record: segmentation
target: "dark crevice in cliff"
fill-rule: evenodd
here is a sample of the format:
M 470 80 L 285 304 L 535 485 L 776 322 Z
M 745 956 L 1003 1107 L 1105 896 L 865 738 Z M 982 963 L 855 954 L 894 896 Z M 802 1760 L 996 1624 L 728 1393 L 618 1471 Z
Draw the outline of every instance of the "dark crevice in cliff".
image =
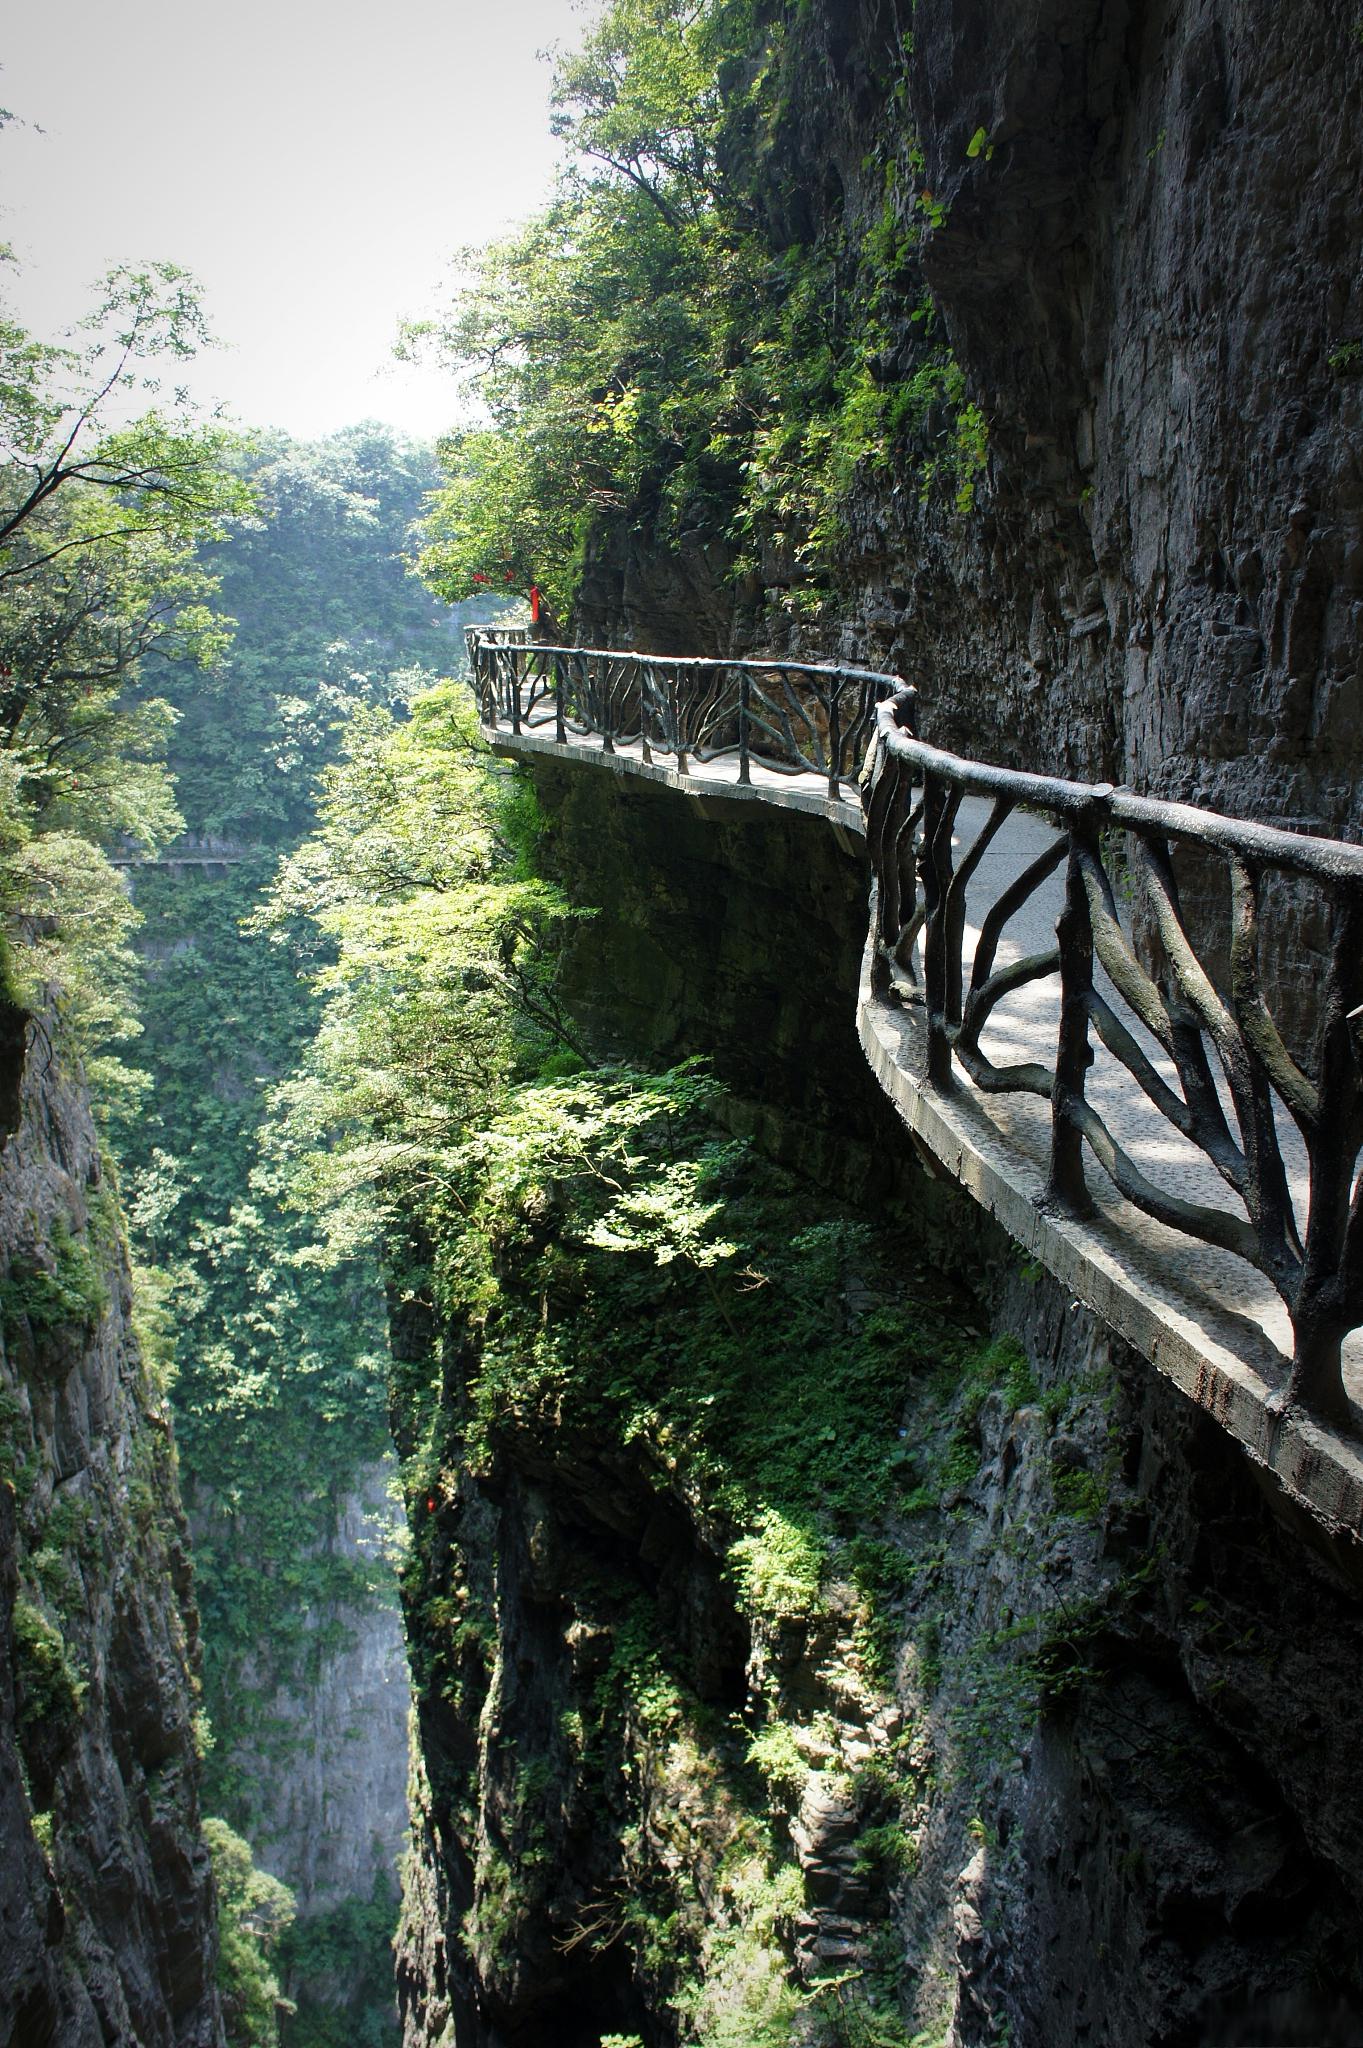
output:
M 22 1106 L 22 1085 L 30 1020 L 28 1012 L 8 998 L 0 995 L 0 1150 L 19 1128 Z

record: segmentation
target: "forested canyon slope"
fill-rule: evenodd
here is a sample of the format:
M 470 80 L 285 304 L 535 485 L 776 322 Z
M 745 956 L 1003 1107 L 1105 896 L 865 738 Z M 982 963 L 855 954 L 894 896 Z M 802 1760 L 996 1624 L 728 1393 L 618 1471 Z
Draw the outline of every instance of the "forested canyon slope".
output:
M 478 738 L 456 625 L 536 585 L 554 630 L 583 645 L 851 659 L 916 683 L 928 739 L 969 753 L 1357 838 L 1363 741 L 1363 26 L 1324 0 L 1285 13 L 1258 0 L 613 0 L 555 62 L 565 176 L 538 217 L 470 261 L 450 314 L 414 336 L 481 394 L 436 459 L 369 428 L 311 447 L 164 422 L 91 425 L 89 467 L 60 475 L 50 361 L 5 330 L 13 523 L 0 537 L 0 867 L 7 970 L 0 1016 L 0 1806 L 0 2043 L 404 2048 L 1242 2048 L 1358 2039 L 1363 1858 L 1351 1738 L 1363 1658 L 1363 1567 L 1356 1542 L 1294 1510 L 1221 1433 L 924 1166 L 867 1068 L 853 1026 L 869 882 L 862 854 L 820 818 L 703 805 L 567 763 L 513 769 Z M 196 335 L 180 272 L 113 284 L 123 379 Z M 394 2016 L 387 1970 L 402 1789 L 399 1581 L 414 1730 Z M 97 528 L 109 503 L 158 510 L 151 539 Z

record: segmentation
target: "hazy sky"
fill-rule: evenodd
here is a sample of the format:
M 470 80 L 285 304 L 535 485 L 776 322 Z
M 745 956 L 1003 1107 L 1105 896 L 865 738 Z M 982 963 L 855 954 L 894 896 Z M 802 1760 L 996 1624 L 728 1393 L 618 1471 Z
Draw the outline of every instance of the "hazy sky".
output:
M 570 0 L 237 0 L 50 0 L 10 10 L 0 45 L 0 102 L 23 120 L 0 133 L 0 237 L 13 243 L 22 268 L 6 287 L 23 321 L 47 339 L 89 304 L 88 287 L 112 262 L 171 259 L 201 279 L 211 326 L 228 347 L 204 358 L 192 376 L 195 391 L 223 398 L 243 421 L 312 436 L 369 415 L 426 435 L 450 423 L 453 406 L 448 376 L 392 365 L 389 352 L 399 319 L 432 309 L 451 254 L 532 211 L 547 189 L 555 159 L 546 112 L 548 73 L 536 53 L 552 42 L 576 42 L 584 15 Z

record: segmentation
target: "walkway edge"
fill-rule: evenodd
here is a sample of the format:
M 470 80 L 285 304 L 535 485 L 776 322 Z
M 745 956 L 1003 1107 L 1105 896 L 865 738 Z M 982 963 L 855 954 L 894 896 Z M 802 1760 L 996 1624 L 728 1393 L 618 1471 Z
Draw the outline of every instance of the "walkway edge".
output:
M 868 943 L 858 1001 L 858 1035 L 874 1074 L 912 1133 L 958 1183 L 1077 1298 L 1222 1427 L 1301 1504 L 1332 1531 L 1363 1535 L 1363 1453 L 1298 1412 L 1280 1413 L 1272 1406 L 1273 1388 L 1251 1367 L 1166 1301 L 1155 1308 L 1113 1258 L 1098 1234 L 1080 1222 L 1044 1213 L 1004 1167 L 1010 1151 L 1001 1137 L 992 1145 L 980 1119 L 970 1116 L 967 1096 L 958 1101 L 920 1080 L 914 1058 L 905 1056 L 912 1034 L 901 1010 L 872 996 Z
M 762 803 L 770 807 L 821 817 L 863 839 L 866 831 L 860 803 L 835 800 L 809 790 L 766 783 L 743 785 L 722 777 L 693 772 L 683 773 L 656 761 L 648 763 L 625 752 L 606 753 L 602 747 L 573 742 L 557 743 L 552 737 L 522 732 L 518 735 L 481 725 L 480 731 L 496 753 L 512 759 L 530 754 L 583 763 L 624 776 L 653 781 L 694 799 Z

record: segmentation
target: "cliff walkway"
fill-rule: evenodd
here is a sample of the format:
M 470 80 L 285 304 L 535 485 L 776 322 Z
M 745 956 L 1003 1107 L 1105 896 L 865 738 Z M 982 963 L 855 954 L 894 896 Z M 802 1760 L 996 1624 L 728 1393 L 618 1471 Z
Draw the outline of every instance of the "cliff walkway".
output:
M 867 842 L 874 888 L 856 1024 L 867 1056 L 930 1166 L 957 1179 L 1040 1261 L 1331 1525 L 1363 1530 L 1363 847 L 1258 825 L 1116 789 L 990 767 L 943 752 L 918 739 L 916 694 L 890 675 L 777 661 L 689 660 L 526 644 L 523 634 L 471 632 L 468 644 L 484 732 L 500 752 L 549 752 L 721 801 L 760 801 L 818 814 Z

